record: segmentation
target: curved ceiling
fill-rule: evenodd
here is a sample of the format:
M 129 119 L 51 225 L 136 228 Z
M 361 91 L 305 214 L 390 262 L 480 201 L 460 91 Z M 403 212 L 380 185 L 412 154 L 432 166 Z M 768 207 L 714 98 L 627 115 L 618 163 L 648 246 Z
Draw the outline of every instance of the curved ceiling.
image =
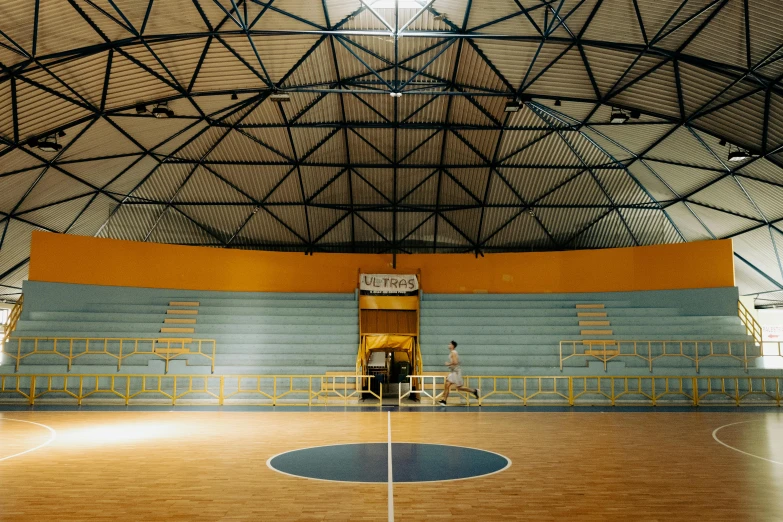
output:
M 598 248 L 734 237 L 738 286 L 744 294 L 759 294 L 757 305 L 783 302 L 783 115 L 783 6 L 776 0 L 348 0 L 12 0 L 0 4 L 0 294 L 14 299 L 27 273 L 31 230 L 171 243 L 278 250 L 376 252 L 484 252 Z M 152 111 L 164 101 L 170 117 L 156 118 Z M 610 123 L 611 113 L 624 110 L 625 123 Z M 504 111 L 513 98 L 523 102 L 517 112 Z M 739 152 L 747 159 L 729 162 L 729 154 Z

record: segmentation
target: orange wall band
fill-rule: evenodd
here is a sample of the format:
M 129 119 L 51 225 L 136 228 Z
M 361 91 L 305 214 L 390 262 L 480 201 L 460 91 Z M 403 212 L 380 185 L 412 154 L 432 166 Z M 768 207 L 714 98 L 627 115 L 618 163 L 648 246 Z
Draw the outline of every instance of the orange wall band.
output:
M 681 244 L 596 250 L 494 254 L 478 258 L 469 254 L 433 254 L 397 255 L 397 271 L 391 269 L 392 255 L 356 254 L 304 254 L 194 247 L 114 240 L 40 232 L 33 232 L 29 280 L 68 283 L 117 286 L 227 291 L 286 292 L 351 292 L 357 287 L 357 273 L 416 273 L 420 268 L 422 289 L 431 293 L 555 293 L 705 288 L 734 286 L 733 250 L 731 240 L 718 240 Z

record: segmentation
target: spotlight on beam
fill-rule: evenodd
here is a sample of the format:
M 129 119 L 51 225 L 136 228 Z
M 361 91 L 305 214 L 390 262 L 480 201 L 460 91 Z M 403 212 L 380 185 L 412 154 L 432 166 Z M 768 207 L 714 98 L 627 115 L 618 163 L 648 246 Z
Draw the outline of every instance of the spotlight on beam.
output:
M 393 91 L 394 92 L 390 92 L 390 96 L 394 98 L 399 98 L 403 95 L 402 94 L 401 92 Z
M 236 93 L 232 93 L 231 96 L 231 100 L 238 100 L 238 95 Z
M 560 99 L 556 99 L 553 106 L 560 107 L 562 104 Z
M 57 143 L 57 138 L 55 135 L 51 135 L 36 141 L 36 145 L 38 149 L 44 152 L 54 153 L 60 151 L 63 147 L 61 144 Z
M 612 108 L 610 119 L 610 123 L 615 124 L 622 124 L 628 121 L 629 117 L 625 112 L 620 109 Z
M 521 102 L 517 99 L 511 99 L 513 100 L 508 100 L 505 105 L 504 111 L 510 113 L 514 113 L 519 111 L 521 107 Z
M 729 151 L 727 158 L 729 162 L 738 162 L 747 160 L 753 157 L 749 152 L 740 148 L 738 148 L 732 151 Z
M 174 117 L 175 114 L 174 111 L 168 108 L 167 102 L 162 102 L 155 106 L 152 110 L 152 114 L 157 118 L 169 118 Z
M 290 96 L 288 93 L 282 92 L 275 92 L 271 94 L 270 93 L 269 99 L 272 101 L 280 103 L 285 102 L 289 102 L 290 100 Z
M 145 105 L 141 104 L 140 104 L 135 107 L 136 114 L 143 114 L 147 112 L 147 109 Z
M 635 109 L 630 111 L 630 118 L 635 119 L 639 119 L 641 116 L 641 112 L 638 110 Z

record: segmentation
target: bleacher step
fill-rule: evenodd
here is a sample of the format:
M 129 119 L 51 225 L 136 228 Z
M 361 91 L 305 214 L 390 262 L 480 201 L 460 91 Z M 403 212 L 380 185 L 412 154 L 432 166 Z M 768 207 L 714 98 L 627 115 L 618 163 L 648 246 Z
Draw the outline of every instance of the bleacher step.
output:
M 606 305 L 602 304 L 577 304 L 576 307 L 578 309 L 604 309 Z
M 192 343 L 192 338 L 158 338 L 156 342 L 160 344 L 181 345 L 186 345 Z
M 588 321 L 579 321 L 579 326 L 608 326 L 610 325 L 610 321 L 606 320 L 607 321 L 586 320 Z
M 163 320 L 165 324 L 196 324 L 196 319 L 176 318 L 167 318 Z
M 165 312 L 169 315 L 196 315 L 198 314 L 198 310 L 176 310 L 170 309 Z
M 612 335 L 614 331 L 605 329 L 603 330 L 581 330 L 580 334 L 583 335 Z
M 196 332 L 194 328 L 173 327 L 163 327 L 160 329 L 160 333 L 192 333 Z
M 601 345 L 605 346 L 616 345 L 618 341 L 614 340 L 592 340 L 584 339 L 586 340 L 582 340 L 582 344 L 585 345 Z
M 169 306 L 191 306 L 198 307 L 200 302 L 181 301 L 171 301 L 173 302 L 169 302 Z
M 605 312 L 578 312 L 576 317 L 607 317 L 607 313 Z

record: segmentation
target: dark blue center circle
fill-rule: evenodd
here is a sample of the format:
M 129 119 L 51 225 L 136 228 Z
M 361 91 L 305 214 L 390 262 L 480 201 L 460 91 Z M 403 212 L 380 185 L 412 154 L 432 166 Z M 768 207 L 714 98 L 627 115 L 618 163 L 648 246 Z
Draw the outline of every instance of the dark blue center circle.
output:
M 306 448 L 283 453 L 270 458 L 267 463 L 271 469 L 289 475 L 320 480 L 352 482 L 388 482 L 388 443 L 355 443 Z M 393 443 L 391 447 L 393 482 L 428 482 L 467 479 L 499 472 L 511 465 L 510 460 L 499 454 L 472 448 L 435 444 L 405 443 Z

